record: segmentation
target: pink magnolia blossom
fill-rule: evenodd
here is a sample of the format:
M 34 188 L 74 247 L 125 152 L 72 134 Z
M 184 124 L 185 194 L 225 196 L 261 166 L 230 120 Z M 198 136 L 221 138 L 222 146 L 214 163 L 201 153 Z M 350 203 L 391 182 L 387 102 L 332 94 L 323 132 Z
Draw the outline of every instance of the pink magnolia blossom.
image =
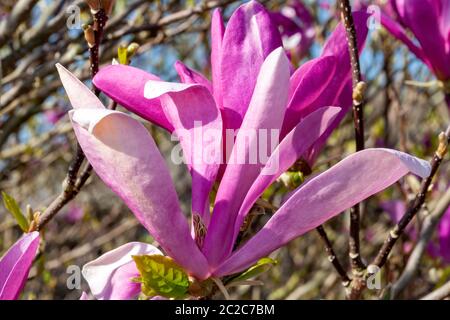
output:
M 387 149 L 369 149 L 349 156 L 327 171 L 314 177 L 297 189 L 254 237 L 234 251 L 233 247 L 245 217 L 264 190 L 312 148 L 331 129 L 342 114 L 342 108 L 328 107 L 343 98 L 350 70 L 344 30 L 339 26 L 325 48 L 322 56 L 299 69 L 291 77 L 289 62 L 280 43 L 279 34 L 265 9 L 255 1 L 237 8 L 225 29 L 218 11 L 214 13 L 212 24 L 212 84 L 200 74 L 179 63 L 177 67 L 182 83 L 169 83 L 133 67 L 111 66 L 104 68 L 94 79 L 95 85 L 130 110 L 179 135 L 184 157 L 192 177 L 192 218 L 204 227 L 206 234 L 198 232 L 196 226 L 190 230 L 188 221 L 183 214 L 168 170 L 151 136 L 141 123 L 125 113 L 106 109 L 95 95 L 66 69 L 58 65 L 59 74 L 74 109 L 69 114 L 79 143 L 98 176 L 123 200 L 168 256 L 172 258 L 191 276 L 199 280 L 242 272 L 263 257 L 357 203 L 389 186 L 411 171 L 424 178 L 431 171 L 428 163 L 403 153 Z M 82 271 L 96 299 L 125 299 L 135 297 L 141 287 L 130 279 L 139 274 L 130 257 L 136 254 L 161 254 L 155 247 L 142 243 L 128 243 L 87 264 Z M 222 138 L 226 129 L 239 129 L 228 160 L 249 158 L 254 140 L 246 141 L 245 130 L 276 130 L 282 132 L 281 139 L 266 161 L 257 163 L 238 163 L 230 161 L 222 165 Z M 211 214 L 208 194 L 216 181 L 219 185 Z M 365 16 L 355 14 L 356 24 L 365 27 Z M 209 130 L 216 134 L 197 141 L 196 136 Z M 211 154 L 212 161 L 205 161 L 204 154 Z M 218 179 L 219 169 L 224 173 Z
M 390 0 L 384 14 L 381 15 L 381 22 L 386 29 L 394 36 L 404 43 L 410 50 L 432 70 L 438 79 L 444 82 L 450 81 L 450 1 L 446 0 Z M 418 43 L 408 36 L 407 30 L 411 31 Z
M 69 114 L 78 140 L 98 176 L 115 192 L 120 196 L 165 252 L 194 277 L 201 280 L 233 274 L 244 270 L 266 255 L 364 199 L 384 189 L 409 172 L 425 177 L 431 171 L 428 163 L 403 153 L 386 149 L 369 149 L 349 156 L 327 171 L 311 179 L 296 190 L 256 235 L 236 250 L 232 248 L 241 224 L 249 210 L 264 190 L 282 173 L 289 168 L 328 127 L 339 112 L 336 107 L 320 108 L 306 117 L 281 141 L 264 165 L 236 164 L 228 165 L 220 184 L 210 222 L 203 221 L 208 229 L 204 243 L 198 241 L 196 232 L 192 237 L 188 223 L 181 211 L 173 183 L 163 159 L 149 133 L 140 122 L 124 113 L 106 109 L 92 92 L 62 66 L 57 66 L 61 79 L 74 109 Z M 130 257 L 137 254 L 160 254 L 159 249 L 143 243 L 128 243 L 87 264 L 82 271 L 96 299 L 125 299 L 134 297 L 139 291 L 139 285 L 130 280 L 139 274 Z M 249 109 L 241 126 L 258 128 L 281 127 L 284 106 L 280 103 L 287 101 L 288 62 L 281 47 L 269 55 L 263 64 Z M 222 127 L 220 114 L 209 91 L 203 85 L 167 83 L 160 81 L 149 81 L 145 91 L 146 96 L 161 95 L 161 104 L 165 114 L 175 127 L 184 126 L 187 131 L 198 117 L 210 126 Z M 192 171 L 201 176 L 195 183 L 203 183 L 215 177 L 219 166 L 192 162 Z M 192 145 L 188 140 L 183 146 L 187 154 L 192 154 Z M 279 158 L 276 171 L 265 171 Z M 198 193 L 193 198 L 203 198 L 204 194 Z M 192 215 L 210 213 L 205 210 Z
M 438 230 L 439 234 L 439 253 L 445 263 L 450 264 L 450 206 L 446 211 L 439 224 Z
M 10 248 L 0 260 L 0 300 L 14 300 L 18 298 L 26 282 L 30 268 L 37 252 L 40 240 L 38 232 L 32 232 L 24 235 Z
M 437 233 L 438 237 L 436 242 L 431 242 L 427 249 L 429 254 L 433 257 L 440 257 L 445 264 L 450 264 L 450 206 L 445 212 L 440 221 L 437 229 Z
M 271 18 L 278 27 L 282 37 L 284 46 L 295 59 L 295 60 L 299 61 L 308 54 L 309 49 L 313 43 L 315 35 L 314 23 L 314 19 L 307 7 L 299 0 L 288 1 L 288 4 L 282 7 L 279 11 L 271 12 Z

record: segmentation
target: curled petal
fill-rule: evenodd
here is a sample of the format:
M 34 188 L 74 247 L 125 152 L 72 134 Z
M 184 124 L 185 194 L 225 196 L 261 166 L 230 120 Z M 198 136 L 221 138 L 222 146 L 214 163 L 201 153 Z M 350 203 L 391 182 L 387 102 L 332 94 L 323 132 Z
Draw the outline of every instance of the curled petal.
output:
M 188 67 L 178 60 L 175 64 L 175 68 L 180 78 L 181 82 L 188 84 L 200 84 L 206 87 L 211 93 L 212 95 L 212 88 L 211 84 L 208 79 L 207 79 L 200 73 Z
M 428 162 L 416 158 L 404 153 L 388 149 L 367 149 L 349 156 L 325 172 L 313 178 L 305 183 L 299 188 L 293 194 L 272 217 L 264 227 L 253 237 L 239 249 L 232 254 L 218 269 L 212 273 L 216 276 L 222 276 L 241 271 L 266 255 L 297 237 L 316 227 L 354 205 L 386 188 L 408 173 L 411 172 L 425 178 L 430 174 L 431 169 Z
M 336 67 L 337 62 L 335 56 L 323 56 L 307 62 L 295 71 L 291 78 L 291 87 L 290 98 L 283 123 L 282 137 L 295 127 L 301 119 L 311 112 L 310 107 L 313 106 L 313 102 L 319 98 L 321 94 L 328 86 L 333 77 Z
M 160 80 L 156 76 L 134 67 L 123 65 L 112 65 L 102 68 L 93 79 L 94 85 L 112 99 L 130 111 L 153 123 L 162 127 L 171 132 L 174 128 L 165 116 L 158 99 L 150 101 L 144 98 L 144 91 L 145 83 L 150 80 Z
M 86 86 L 77 78 L 65 68 L 60 64 L 56 64 L 59 75 L 67 94 L 72 106 L 74 109 L 89 108 L 105 108 L 101 102 L 93 92 L 89 90 L 85 90 Z
M 11 247 L 0 260 L 0 300 L 13 300 L 17 299 L 25 284 L 39 245 L 40 240 L 39 233 L 35 231 L 24 235 L 15 243 Z
M 103 300 L 126 300 L 134 298 L 140 293 L 141 289 L 140 283 L 132 281 L 133 278 L 139 277 L 139 273 L 132 258 L 133 255 L 156 255 L 163 255 L 156 247 L 145 243 L 135 242 L 130 242 L 104 254 L 98 258 L 90 262 L 83 266 L 82 273 L 88 283 L 92 293 L 96 299 Z
M 204 85 L 173 83 L 158 81 L 149 81 L 145 88 L 145 97 L 152 99 L 159 97 L 166 116 L 174 126 L 176 134 L 180 140 L 185 160 L 190 170 L 192 178 L 192 211 L 200 215 L 205 223 L 209 224 L 209 209 L 208 198 L 211 187 L 215 180 L 222 158 L 221 148 L 222 124 L 221 115 L 209 90 Z
M 342 90 L 337 101 L 336 105 L 340 106 L 341 110 L 338 115 L 334 118 L 333 122 L 319 138 L 315 142 L 313 145 L 304 156 L 304 160 L 312 167 L 316 159 L 319 155 L 323 147 L 327 141 L 329 137 L 333 132 L 339 125 L 342 120 L 346 115 L 352 106 L 352 79 L 347 79 L 347 83 Z

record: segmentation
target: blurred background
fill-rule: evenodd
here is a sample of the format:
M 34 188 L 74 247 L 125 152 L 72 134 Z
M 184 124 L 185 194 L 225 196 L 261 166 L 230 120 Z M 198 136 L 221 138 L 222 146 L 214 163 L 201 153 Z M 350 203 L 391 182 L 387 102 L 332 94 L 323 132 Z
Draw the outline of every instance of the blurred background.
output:
M 76 143 L 67 115 L 70 106 L 54 65 L 59 62 L 90 86 L 89 53 L 81 25 L 93 22 L 89 8 L 84 1 L 2 0 L 0 7 L 0 189 L 14 198 L 23 210 L 29 205 L 35 211 L 43 211 L 61 191 L 63 181 L 76 150 Z M 428 160 L 433 156 L 438 141 L 437 136 L 449 123 L 449 113 L 440 88 L 405 85 L 408 80 L 426 82 L 434 79 L 428 68 L 380 26 L 371 30 L 361 57 L 362 72 L 368 84 L 367 101 L 365 109 L 367 147 L 386 147 L 398 149 Z M 117 0 L 106 26 L 100 54 L 101 64 L 110 64 L 113 58 L 118 59 L 118 48 L 135 42 L 140 46 L 129 64 L 155 74 L 167 81 L 179 81 L 173 64 L 178 60 L 205 74 L 210 75 L 210 43 L 209 26 L 212 9 L 221 7 L 226 20 L 235 8 L 246 1 L 228 1 Z M 153 241 L 126 206 L 93 174 L 76 198 L 64 207 L 45 229 L 43 244 L 23 294 L 22 299 L 78 299 L 87 286 L 82 280 L 81 290 L 67 288 L 67 266 L 80 266 L 103 253 L 129 241 Z M 316 232 L 309 232 L 277 252 L 278 265 L 260 277 L 265 286 L 245 286 L 230 290 L 233 298 L 270 299 L 333 299 L 345 297 L 345 290 L 327 257 L 323 244 Z M 417 190 L 418 182 L 411 176 L 365 202 L 362 218 L 362 256 L 368 259 L 373 258 L 394 223 L 397 207 L 408 202 Z M 322 46 L 339 21 L 335 2 L 326 0 L 312 1 L 302 0 L 310 18 L 295 18 L 302 36 L 285 36 L 285 46 L 290 50 L 292 63 L 297 66 L 320 54 Z M 447 189 L 450 174 L 448 161 L 443 163 L 426 206 L 412 223 L 412 229 L 403 236 L 382 274 L 381 282 L 383 289 L 398 278 L 417 239 L 416 234 L 424 219 Z M 450 279 L 450 255 L 441 254 L 436 233 L 419 266 L 417 275 L 399 298 L 417 298 Z M 329 140 L 312 173 L 322 172 L 355 150 L 353 124 L 350 113 Z M 169 159 L 173 145 L 168 134 L 158 127 L 145 123 L 168 161 L 184 211 L 189 214 L 190 179 L 185 166 L 173 164 Z M 325 227 L 341 261 L 348 267 L 348 216 L 343 214 L 326 223 Z M 15 242 L 22 232 L 11 215 L 0 204 L 0 255 Z M 266 195 L 275 206 L 288 189 L 278 181 Z M 270 0 L 262 2 L 270 11 L 277 12 L 286 6 L 286 1 Z M 252 227 L 256 231 L 271 215 L 267 211 Z M 366 293 L 366 298 L 377 298 L 383 290 L 372 290 Z M 109 100 L 101 95 L 107 105 Z

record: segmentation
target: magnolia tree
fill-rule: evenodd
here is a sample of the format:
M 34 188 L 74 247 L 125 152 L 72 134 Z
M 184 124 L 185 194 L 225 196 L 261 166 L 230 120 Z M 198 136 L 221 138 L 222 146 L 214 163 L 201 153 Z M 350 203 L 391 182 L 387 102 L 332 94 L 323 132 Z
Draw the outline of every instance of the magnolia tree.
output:
M 449 268 L 450 258 L 450 197 L 448 165 L 445 160 L 450 134 L 449 120 L 450 100 L 450 2 L 442 0 L 302 2 L 210 1 L 148 4 L 144 1 L 85 0 L 66 7 L 41 1 L 5 2 L 0 31 L 2 70 L 0 180 L 5 210 L 0 216 L 1 244 L 5 252 L 0 261 L 0 299 L 37 298 L 107 299 L 320 298 L 414 298 L 443 299 L 450 296 Z M 51 61 L 38 68 L 41 59 Z M 31 7 L 39 14 L 28 15 Z M 64 22 L 68 28 L 55 27 Z

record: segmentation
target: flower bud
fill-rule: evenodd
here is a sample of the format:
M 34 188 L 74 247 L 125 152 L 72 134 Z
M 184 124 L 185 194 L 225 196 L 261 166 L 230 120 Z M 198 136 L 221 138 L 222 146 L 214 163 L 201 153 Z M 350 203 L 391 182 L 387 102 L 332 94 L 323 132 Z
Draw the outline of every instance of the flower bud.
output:
M 134 42 L 129 45 L 128 44 L 127 50 L 127 54 L 128 58 L 130 58 L 134 56 L 139 48 L 139 44 L 135 42 Z
M 86 0 L 86 2 L 90 8 L 92 13 L 95 13 L 99 11 L 101 7 L 101 5 L 100 0 Z
M 86 0 L 86 2 L 89 6 L 93 14 L 97 13 L 100 9 L 103 9 L 108 16 L 109 16 L 111 12 L 115 2 L 115 0 Z
M 357 84 L 353 90 L 353 96 L 352 94 L 354 104 L 357 105 L 363 104 L 365 92 L 367 86 L 365 82 L 361 81 L 357 83 Z

